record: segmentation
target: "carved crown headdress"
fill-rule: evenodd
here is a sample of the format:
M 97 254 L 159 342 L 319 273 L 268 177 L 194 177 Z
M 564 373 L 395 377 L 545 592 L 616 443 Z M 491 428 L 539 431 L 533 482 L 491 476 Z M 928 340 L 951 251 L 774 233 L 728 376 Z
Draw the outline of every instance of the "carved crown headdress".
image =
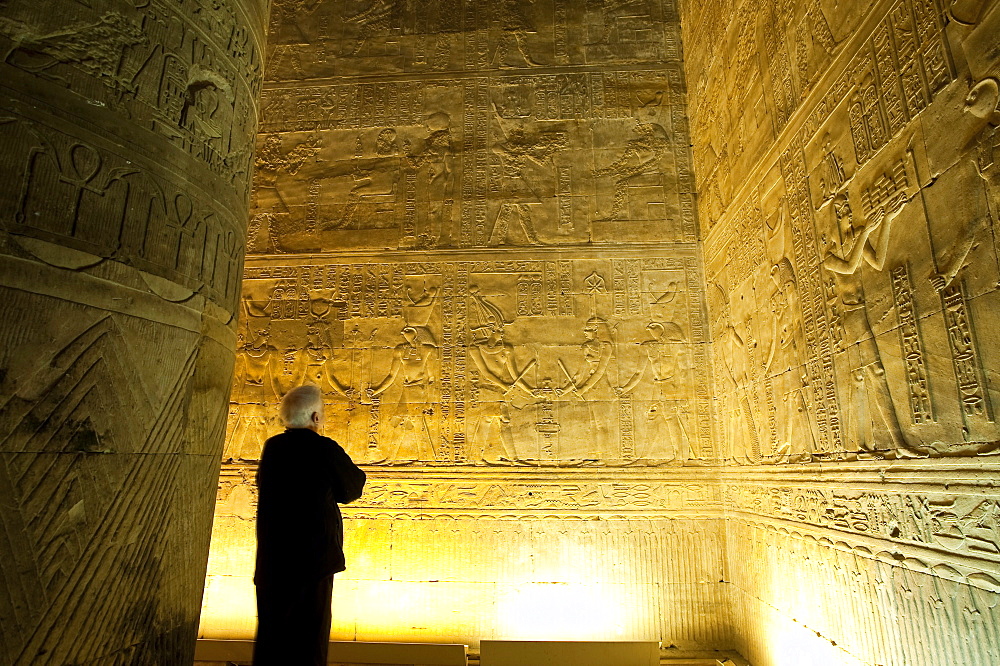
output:
M 495 305 L 486 300 L 480 293 L 478 286 L 472 285 L 469 290 L 473 301 L 469 304 L 467 315 L 470 330 L 489 328 L 495 330 L 501 330 L 506 323 L 502 311 Z

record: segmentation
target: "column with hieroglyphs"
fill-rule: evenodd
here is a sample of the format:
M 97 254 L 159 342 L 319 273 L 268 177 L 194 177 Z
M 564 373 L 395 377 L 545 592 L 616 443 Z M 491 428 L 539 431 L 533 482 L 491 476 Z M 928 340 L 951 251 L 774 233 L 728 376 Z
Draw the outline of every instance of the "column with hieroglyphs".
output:
M 15 664 L 125 663 L 159 665 L 192 660 L 211 526 L 210 517 L 226 423 L 225 405 L 231 381 L 258 103 L 262 73 L 267 3 L 253 0 L 38 2 L 10 0 L 0 10 L 0 287 L 0 622 L 0 663 Z

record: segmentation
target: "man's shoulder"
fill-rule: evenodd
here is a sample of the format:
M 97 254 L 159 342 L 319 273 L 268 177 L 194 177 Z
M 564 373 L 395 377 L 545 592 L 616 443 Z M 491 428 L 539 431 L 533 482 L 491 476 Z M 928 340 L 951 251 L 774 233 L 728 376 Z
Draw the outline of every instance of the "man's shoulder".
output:
M 335 440 L 331 438 L 321 435 L 316 435 L 316 441 L 322 443 L 323 445 L 330 446 L 338 448 L 342 448 L 339 443 Z
M 310 429 L 301 429 L 295 428 L 286 430 L 269 438 L 265 443 L 265 447 L 276 449 L 288 446 L 300 447 L 329 448 L 341 449 L 342 448 L 338 442 L 328 437 L 321 435 Z
M 264 450 L 276 453 L 283 450 L 296 449 L 309 446 L 324 438 L 311 430 L 305 429 L 288 429 L 267 439 L 264 444 Z

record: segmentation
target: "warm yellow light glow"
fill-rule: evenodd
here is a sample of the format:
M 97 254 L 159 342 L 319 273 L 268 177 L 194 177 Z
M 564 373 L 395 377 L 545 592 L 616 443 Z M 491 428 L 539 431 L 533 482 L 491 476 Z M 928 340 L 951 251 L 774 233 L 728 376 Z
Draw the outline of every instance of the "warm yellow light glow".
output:
M 611 586 L 595 584 L 541 583 L 527 583 L 505 591 L 498 599 L 499 624 L 504 639 L 547 640 L 621 639 L 625 637 L 630 624 L 622 586 Z
M 705 643 L 715 640 L 721 594 L 716 555 L 699 551 L 713 540 L 681 521 L 637 526 L 627 521 L 487 521 L 472 518 L 441 520 L 347 520 L 348 570 L 336 576 L 334 583 L 332 637 L 339 640 L 436 642 L 458 642 L 477 645 L 480 639 L 537 640 L 663 640 L 684 642 L 674 637 L 692 636 Z M 200 632 L 206 638 L 252 638 L 255 624 L 253 521 L 217 516 Z
M 245 639 L 254 637 L 256 625 L 256 606 L 255 589 L 251 578 L 221 575 L 210 575 L 206 581 L 199 632 L 200 638 L 231 639 Z

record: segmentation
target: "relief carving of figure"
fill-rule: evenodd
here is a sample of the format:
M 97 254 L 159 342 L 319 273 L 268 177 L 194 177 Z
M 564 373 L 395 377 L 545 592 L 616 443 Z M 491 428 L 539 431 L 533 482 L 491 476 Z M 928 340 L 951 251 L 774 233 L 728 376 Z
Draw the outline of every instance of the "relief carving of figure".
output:
M 347 188 L 346 196 L 342 198 L 335 197 L 339 211 L 333 218 L 324 220 L 321 226 L 322 230 L 341 229 L 361 229 L 384 228 L 395 223 L 392 213 L 399 197 L 400 183 L 405 163 L 396 129 L 388 127 L 379 130 L 375 136 L 372 147 L 366 148 L 369 139 L 363 130 L 355 135 L 353 156 L 348 160 L 339 160 L 325 167 L 318 182 L 342 181 L 341 188 Z
M 786 257 L 773 266 L 770 273 L 775 289 L 771 297 L 772 329 L 769 353 L 763 367 L 764 374 L 772 384 L 778 402 L 776 419 L 777 437 L 777 449 L 773 454 L 794 462 L 808 461 L 816 450 L 816 439 L 807 405 L 808 401 L 804 353 L 801 348 L 804 340 L 800 302 L 792 264 Z
M 723 367 L 722 377 L 728 387 L 721 392 L 728 405 L 724 409 L 726 432 L 726 442 L 730 452 L 724 458 L 755 464 L 760 462 L 761 451 L 760 436 L 751 405 L 751 359 L 745 334 L 740 334 L 732 317 L 728 293 L 716 283 L 722 305 L 721 330 L 716 339 L 716 344 L 721 352 L 717 357 Z
M 839 313 L 844 337 L 842 344 L 850 375 L 849 396 L 845 406 L 845 421 L 849 444 L 865 455 L 875 455 L 879 452 L 899 450 L 905 445 L 895 411 L 876 341 L 869 321 L 859 269 L 864 261 L 878 271 L 882 270 L 888 246 L 891 224 L 896 212 L 878 212 L 873 219 L 864 221 L 860 227 L 856 226 L 847 193 L 841 193 L 832 201 L 838 225 L 835 233 L 827 239 L 823 266 L 833 274 L 834 293 L 833 309 Z M 873 241 L 872 236 L 877 230 L 879 235 Z
M 620 157 L 608 166 L 596 169 L 593 173 L 595 177 L 611 176 L 614 180 L 614 191 L 612 207 L 608 214 L 598 221 L 615 221 L 629 218 L 629 189 L 647 177 L 652 177 L 656 185 L 661 185 L 662 163 L 671 146 L 669 136 L 664 128 L 660 124 L 636 121 L 635 130 L 639 137 L 628 141 Z
M 374 159 L 363 160 L 364 151 L 361 147 L 361 136 L 358 137 L 357 146 L 354 162 L 356 168 L 351 172 L 355 183 L 350 192 L 350 197 L 363 199 L 383 196 L 388 197 L 394 195 L 398 186 L 399 149 L 397 142 L 397 131 L 393 128 L 383 128 L 376 137 L 374 147 Z
M 593 429 L 583 457 L 587 461 L 601 461 L 601 449 L 613 440 L 611 425 L 616 418 L 612 403 L 616 397 L 615 387 L 608 376 L 608 371 L 615 357 L 615 346 L 610 325 L 603 318 L 594 316 L 587 321 L 583 331 L 585 339 L 581 346 L 585 365 L 575 374 L 571 374 L 561 359 L 558 360 L 559 365 L 568 380 L 567 384 L 557 390 L 557 395 L 571 397 L 586 403 Z
M 432 361 L 437 351 L 436 346 L 418 339 L 418 329 L 407 325 L 401 331 L 404 341 L 395 347 L 389 372 L 383 380 L 369 389 L 369 396 L 377 397 L 399 381 L 401 387 L 396 408 L 389 421 L 395 431 L 389 457 L 390 464 L 405 464 L 420 461 L 432 462 L 438 459 L 433 414 L 437 401 L 431 394 L 435 379 Z
M 328 332 L 328 324 L 320 320 L 313 320 L 307 323 L 305 352 L 307 359 L 306 381 L 316 384 L 327 394 L 330 390 L 345 398 L 351 399 L 354 394 L 351 385 L 341 383 L 332 371 L 330 365 L 332 358 L 332 346 Z
M 345 24 L 354 27 L 355 33 L 353 40 L 344 40 L 351 47 L 345 50 L 344 56 L 360 56 L 365 47 L 380 43 L 385 44 L 393 31 L 401 26 L 403 5 L 399 0 L 374 0 L 364 9 L 352 15 L 346 15 L 342 18 Z
M 977 173 L 985 184 L 988 215 L 986 219 L 980 216 L 964 216 L 966 227 L 958 242 L 951 248 L 942 253 L 942 257 L 937 260 L 938 274 L 931 277 L 935 287 L 940 291 L 950 286 L 959 272 L 966 264 L 969 254 L 976 245 L 992 235 L 995 255 L 1000 255 L 1000 239 L 989 232 L 991 226 L 995 227 L 1000 224 L 1000 125 L 989 125 L 983 131 L 980 137 L 976 166 Z
M 44 32 L 23 22 L 8 18 L 0 18 L 0 32 L 13 43 L 1 60 L 25 71 L 42 75 L 69 86 L 69 82 L 49 70 L 61 64 L 73 65 L 98 78 L 106 85 L 121 92 L 134 92 L 132 85 L 120 72 L 123 57 L 131 48 L 148 44 L 148 38 L 138 26 L 118 12 L 107 12 L 95 21 L 68 24 L 50 32 Z
M 531 212 L 531 206 L 543 203 L 543 198 L 538 190 L 538 184 L 533 172 L 534 168 L 552 168 L 554 154 L 567 146 L 568 141 L 565 133 L 553 131 L 530 132 L 519 126 L 506 131 L 503 142 L 495 143 L 493 150 L 501 165 L 502 199 L 489 240 L 490 245 L 515 244 L 524 243 L 534 245 L 542 243 L 537 234 Z
M 528 362 L 523 369 L 518 369 L 513 346 L 504 340 L 503 333 L 505 323 L 501 310 L 482 297 L 477 287 L 471 286 L 472 302 L 469 309 L 470 330 L 473 340 L 468 352 L 478 370 L 482 381 L 480 388 L 493 395 L 493 400 L 485 400 L 472 432 L 473 451 L 486 464 L 501 464 L 515 462 L 518 458 L 510 433 L 511 409 L 521 409 L 535 392 L 523 377 L 536 365 L 534 359 Z
M 956 215 L 949 219 L 949 224 L 958 225 L 958 232 L 953 243 L 939 252 L 932 249 L 935 269 L 930 278 L 932 284 L 937 291 L 943 291 L 953 285 L 962 269 L 968 265 L 969 256 L 976 247 L 994 236 L 990 231 L 991 224 L 995 225 L 1000 223 L 1000 127 L 987 125 L 980 135 L 974 161 L 976 172 L 985 184 L 986 196 L 986 215 L 968 214 Z M 1000 247 L 994 237 L 995 254 Z
M 947 504 L 932 504 L 931 521 L 934 539 L 940 544 L 950 549 L 964 548 L 975 553 L 1000 554 L 1000 501 L 989 499 L 966 501 L 962 498 L 950 500 Z
M 427 246 L 448 240 L 457 242 L 459 238 L 453 222 L 454 192 L 456 176 L 454 172 L 455 153 L 450 130 L 451 119 L 445 112 L 437 112 L 430 115 L 424 123 L 428 133 L 419 147 L 414 151 L 408 139 L 403 141 L 403 148 L 408 166 L 419 174 L 418 184 L 424 189 L 423 196 L 427 203 L 426 218 L 421 228 L 411 230 L 417 237 L 418 245 Z
M 284 150 L 281 146 L 281 137 L 276 134 L 269 134 L 264 137 L 264 142 L 258 151 L 254 171 L 254 185 L 257 192 L 257 201 L 260 202 L 260 196 L 265 193 L 272 194 L 277 200 L 265 209 L 258 204 L 258 212 L 288 213 L 288 205 L 281 193 L 278 180 L 283 173 L 294 177 L 308 160 L 314 158 L 319 151 L 319 143 L 314 139 L 299 143 L 289 150 Z
M 279 398 L 273 382 L 274 368 L 272 363 L 273 349 L 269 342 L 269 323 L 266 318 L 252 315 L 248 310 L 247 337 L 238 351 L 234 385 L 231 401 L 231 417 L 233 421 L 224 457 L 236 460 L 257 458 L 260 444 L 267 437 L 268 428 L 267 409 Z
M 523 10 L 526 5 L 530 6 L 533 2 L 524 3 L 520 0 L 498 0 L 496 7 L 500 22 L 500 32 L 491 62 L 502 69 L 507 68 L 538 67 L 543 65 L 534 60 L 526 47 L 527 36 L 537 32 Z
M 692 450 L 688 422 L 690 413 L 688 393 L 690 385 L 690 357 L 685 335 L 679 326 L 672 322 L 651 322 L 646 328 L 652 338 L 641 343 L 640 367 L 632 377 L 616 391 L 620 395 L 627 395 L 634 391 L 648 371 L 653 383 L 652 401 L 645 417 L 651 426 L 649 439 L 645 451 L 637 451 L 637 457 L 649 461 L 668 462 L 689 460 L 699 458 L 699 452 Z

